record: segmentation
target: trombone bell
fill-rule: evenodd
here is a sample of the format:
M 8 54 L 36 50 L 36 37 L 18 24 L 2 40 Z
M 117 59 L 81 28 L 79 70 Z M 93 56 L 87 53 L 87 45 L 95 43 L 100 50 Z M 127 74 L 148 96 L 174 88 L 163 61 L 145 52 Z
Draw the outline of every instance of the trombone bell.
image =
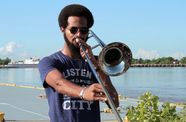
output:
M 132 58 L 132 54 L 130 48 L 126 45 L 120 42 L 114 42 L 109 44 L 104 47 L 103 48 L 99 55 L 98 60 L 99 60 L 99 64 L 102 70 L 108 75 L 113 76 L 117 76 L 127 71 L 131 64 Z

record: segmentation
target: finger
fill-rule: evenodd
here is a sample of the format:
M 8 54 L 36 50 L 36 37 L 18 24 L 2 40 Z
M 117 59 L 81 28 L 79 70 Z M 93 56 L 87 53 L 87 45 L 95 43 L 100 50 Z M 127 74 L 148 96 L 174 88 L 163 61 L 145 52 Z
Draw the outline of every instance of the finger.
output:
M 104 97 L 105 97 L 105 94 L 102 92 L 98 92 L 94 94 L 94 96 L 99 97 L 99 96 Z
M 104 93 L 104 92 L 101 85 L 99 84 L 95 84 L 94 87 L 93 91 L 97 93 L 101 93 L 100 92 Z
M 96 96 L 98 97 L 94 97 L 94 99 L 100 101 L 105 101 L 103 102 L 107 101 L 107 97 L 105 96 Z
M 105 94 L 103 92 L 99 92 L 99 95 L 102 96 Z
M 93 85 L 97 88 L 102 89 L 102 86 L 98 83 L 94 83 Z

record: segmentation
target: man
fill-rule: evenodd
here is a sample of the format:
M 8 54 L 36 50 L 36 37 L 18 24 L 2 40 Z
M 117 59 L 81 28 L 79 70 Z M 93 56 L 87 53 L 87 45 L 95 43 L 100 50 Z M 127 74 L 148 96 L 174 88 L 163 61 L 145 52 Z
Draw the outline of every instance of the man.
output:
M 65 39 L 64 47 L 59 51 L 49 56 L 45 57 L 40 61 L 39 65 L 39 69 L 41 76 L 48 100 L 49 108 L 49 116 L 51 122 L 100 122 L 100 116 L 99 101 L 103 101 L 108 102 L 106 97 L 101 86 L 97 81 L 88 64 L 85 60 L 85 55 L 78 45 L 82 44 L 86 49 L 86 51 L 96 70 L 103 82 L 105 86 L 108 90 L 117 108 L 119 104 L 118 99 L 118 95 L 109 78 L 99 67 L 98 63 L 96 59 L 92 54 L 91 47 L 86 44 L 88 37 L 88 33 L 94 22 L 92 14 L 87 8 L 81 5 L 75 4 L 71 4 L 62 9 L 58 19 L 59 24 L 61 32 L 64 34 L 64 41 Z

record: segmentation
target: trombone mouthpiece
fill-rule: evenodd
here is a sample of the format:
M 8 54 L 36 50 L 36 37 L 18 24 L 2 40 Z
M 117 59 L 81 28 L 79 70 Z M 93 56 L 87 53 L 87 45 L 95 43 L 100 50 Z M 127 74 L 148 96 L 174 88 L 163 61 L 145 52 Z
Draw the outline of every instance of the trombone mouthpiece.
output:
M 83 39 L 79 37 L 75 38 L 76 43 L 80 46 L 82 45 L 81 42 Z
M 75 38 L 76 43 L 78 43 L 80 39 L 79 38 Z

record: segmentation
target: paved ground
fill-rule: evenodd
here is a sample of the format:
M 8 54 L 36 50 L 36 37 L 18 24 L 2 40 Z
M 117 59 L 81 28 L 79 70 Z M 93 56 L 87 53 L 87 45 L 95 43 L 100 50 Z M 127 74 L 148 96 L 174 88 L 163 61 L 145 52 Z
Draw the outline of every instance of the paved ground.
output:
M 7 122 L 49 122 L 48 113 L 48 109 L 47 100 L 40 96 L 42 96 L 45 94 L 43 89 L 33 88 L 20 87 L 10 86 L 1 86 L 0 84 L 0 112 L 4 112 L 5 113 L 4 117 L 6 121 Z M 105 108 L 107 108 L 106 104 L 105 103 L 101 103 L 101 118 L 102 122 L 115 122 L 116 119 L 113 113 L 107 113 L 103 112 Z M 121 102 L 121 106 L 125 108 L 126 107 L 133 104 L 133 106 L 136 102 L 135 100 L 131 99 L 123 99 Z M 123 119 L 124 117 L 126 112 L 124 109 L 120 114 Z

